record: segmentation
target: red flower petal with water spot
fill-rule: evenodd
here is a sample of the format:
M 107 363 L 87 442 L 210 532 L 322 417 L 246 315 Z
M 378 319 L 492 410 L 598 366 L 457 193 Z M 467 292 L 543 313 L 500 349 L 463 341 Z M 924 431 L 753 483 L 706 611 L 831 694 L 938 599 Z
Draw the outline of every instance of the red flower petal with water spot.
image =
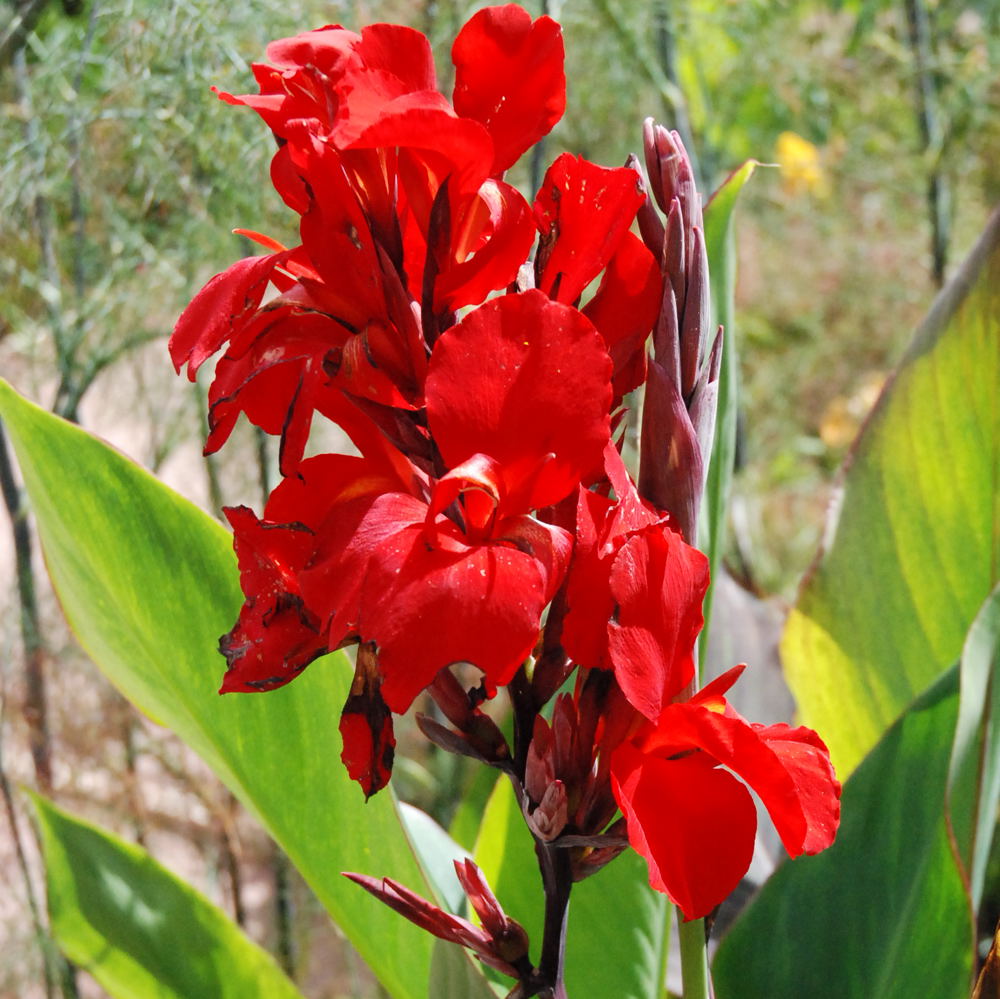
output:
M 457 527 L 442 518 L 431 542 L 421 523 L 399 531 L 370 564 L 361 599 L 359 630 L 363 638 L 377 642 L 383 678 L 383 696 L 394 712 L 403 713 L 442 667 L 468 661 L 484 672 L 491 685 L 505 685 L 535 647 L 543 614 L 568 560 L 570 541 L 556 527 L 546 530 L 547 551 L 521 550 L 539 531 L 534 522 L 504 524 L 502 536 L 493 541 L 471 545 Z
M 463 26 L 452 47 L 452 59 L 456 67 L 454 106 L 459 114 L 479 121 L 488 129 L 496 150 L 491 174 L 498 175 L 514 164 L 521 154 L 548 133 L 564 112 L 566 104 L 563 43 L 559 24 L 545 15 L 534 21 L 524 9 L 514 4 L 480 10 Z
M 608 263 L 618 248 L 645 197 L 639 176 L 630 168 L 605 168 L 565 152 L 557 158 L 546 174 L 534 205 L 535 218 L 541 237 L 536 263 L 537 287 L 560 302 L 573 303 Z
M 610 361 L 602 339 L 589 321 L 574 309 L 554 303 L 537 290 L 491 300 L 446 331 L 436 343 L 430 361 L 425 391 L 429 426 L 447 467 L 457 466 L 476 453 L 487 454 L 501 465 L 507 490 L 509 512 L 521 512 L 554 504 L 574 490 L 583 476 L 598 464 L 610 435 L 608 409 L 611 400 Z

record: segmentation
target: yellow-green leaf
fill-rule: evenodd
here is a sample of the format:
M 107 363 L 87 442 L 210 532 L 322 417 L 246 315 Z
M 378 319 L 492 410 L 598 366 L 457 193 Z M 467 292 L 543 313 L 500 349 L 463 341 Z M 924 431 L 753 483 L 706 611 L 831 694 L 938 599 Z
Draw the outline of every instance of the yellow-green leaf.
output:
M 821 733 L 842 776 L 851 771 L 905 707 L 958 659 L 967 630 L 1000 574 L 1000 219 L 998 213 L 953 283 L 941 296 L 858 439 L 846 466 L 841 507 L 829 541 L 789 618 L 781 647 L 787 676 L 799 705 L 803 722 Z

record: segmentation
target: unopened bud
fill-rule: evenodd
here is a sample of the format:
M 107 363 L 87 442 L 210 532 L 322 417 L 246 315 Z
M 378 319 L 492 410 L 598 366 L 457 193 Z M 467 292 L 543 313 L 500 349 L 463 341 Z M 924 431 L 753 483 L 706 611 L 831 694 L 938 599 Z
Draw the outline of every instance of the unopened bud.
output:
M 529 826 L 540 839 L 549 842 L 557 838 L 566 826 L 568 814 L 568 805 L 566 788 L 562 781 L 556 780 L 548 787 L 539 804 L 527 817 Z

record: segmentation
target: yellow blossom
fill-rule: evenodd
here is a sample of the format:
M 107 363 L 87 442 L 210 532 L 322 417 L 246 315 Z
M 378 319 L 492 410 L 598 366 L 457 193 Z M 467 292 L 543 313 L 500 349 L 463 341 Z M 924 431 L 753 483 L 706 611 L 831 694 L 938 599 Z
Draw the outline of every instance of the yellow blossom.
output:
M 823 170 L 820 151 L 813 143 L 791 131 L 785 131 L 779 135 L 776 145 L 776 158 L 781 167 L 783 186 L 787 194 L 793 196 L 805 193 L 810 193 L 823 198 L 828 192 L 827 178 Z

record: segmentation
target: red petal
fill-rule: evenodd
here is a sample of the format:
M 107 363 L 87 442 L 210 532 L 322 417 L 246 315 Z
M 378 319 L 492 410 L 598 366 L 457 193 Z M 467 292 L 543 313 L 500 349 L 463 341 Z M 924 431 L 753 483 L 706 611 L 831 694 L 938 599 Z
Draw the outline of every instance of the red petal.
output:
M 840 819 L 840 784 L 836 777 L 827 748 L 816 732 L 804 727 L 794 728 L 781 724 L 769 726 L 753 726 L 762 741 L 772 749 L 795 786 L 798 803 L 805 819 L 805 831 L 801 838 L 792 836 L 792 828 L 782 835 L 783 842 L 792 857 L 800 853 L 815 854 L 829 847 L 834 840 Z M 770 812 L 770 807 L 762 792 L 758 792 Z
M 448 177 L 455 192 L 474 194 L 488 176 L 492 158 L 492 143 L 487 132 L 478 122 L 456 117 L 441 95 L 409 94 L 396 99 L 380 109 L 378 114 L 367 127 L 336 139 L 350 149 L 364 149 L 402 147 L 412 152 L 421 168 L 413 171 L 406 186 L 411 203 L 419 210 L 421 206 L 428 212 L 438 187 Z
M 630 168 L 605 168 L 565 152 L 549 167 L 534 206 L 536 222 L 542 235 L 536 267 L 538 274 L 537 286 L 560 302 L 574 303 L 587 286 L 607 264 L 617 249 L 645 197 L 638 174 Z
M 645 377 L 645 343 L 657 318 L 662 296 L 662 277 L 656 260 L 639 238 L 627 231 L 608 265 L 598 291 L 583 311 L 602 334 L 614 362 L 614 389 L 616 398 L 620 398 L 638 386 Z
M 247 507 L 236 507 L 224 511 L 234 529 L 234 543 L 240 566 L 241 583 L 246 599 L 236 625 L 220 642 L 220 649 L 226 657 L 228 666 L 220 692 L 269 690 L 289 682 L 313 660 L 326 652 L 326 630 L 304 603 L 298 590 L 295 573 L 306 561 L 314 540 L 310 531 L 302 525 L 275 525 L 259 521 Z
M 498 175 L 508 168 L 531 146 L 549 132 L 565 111 L 564 53 L 560 25 L 544 15 L 533 23 L 530 15 L 516 4 L 479 10 L 463 27 L 453 45 L 452 58 L 456 68 L 454 104 L 459 115 L 475 119 L 485 125 L 493 139 L 496 152 L 491 174 Z
M 569 545 L 562 531 L 554 528 L 545 535 L 549 550 L 538 544 L 538 550 L 526 551 L 501 542 L 471 545 L 450 521 L 442 519 L 432 535 L 420 523 L 387 536 L 369 563 L 360 599 L 359 632 L 362 638 L 377 643 L 384 680 L 383 695 L 393 712 L 404 713 L 418 693 L 431 683 L 439 670 L 452 663 L 470 662 L 484 672 L 491 684 L 505 685 L 536 644 L 543 611 L 564 568 Z
M 628 700 L 646 717 L 655 721 L 671 699 L 689 683 L 694 674 L 693 647 L 703 624 L 702 603 L 709 579 L 708 561 L 702 553 L 684 543 L 678 534 L 664 525 L 655 525 L 628 539 L 616 557 L 610 576 L 610 587 L 619 609 L 617 620 L 609 625 L 609 646 L 617 680 Z
M 377 474 L 359 481 L 356 489 L 347 490 L 329 509 L 329 514 L 317 532 L 317 544 L 310 565 L 299 576 L 302 592 L 309 603 L 330 620 L 329 645 L 334 648 L 358 633 L 361 594 L 369 564 L 377 556 L 381 545 L 417 524 L 422 524 L 427 507 L 413 496 L 386 490 L 385 481 Z M 364 635 L 366 641 L 376 636 Z
M 617 497 L 614 502 L 594 492 L 582 491 L 577 505 L 576 540 L 567 592 L 568 612 L 564 623 L 563 642 L 568 653 L 577 663 L 590 667 L 612 668 L 609 646 L 608 625 L 616 611 L 616 601 L 610 587 L 610 577 L 616 556 L 628 538 L 654 525 L 664 525 L 666 518 L 640 497 L 614 444 L 609 442 L 603 454 L 606 476 Z
M 324 522 L 335 509 L 362 496 L 375 495 L 383 491 L 399 488 L 399 481 L 395 478 L 392 468 L 384 463 L 352 455 L 336 454 L 323 454 L 306 459 L 298 468 L 294 476 L 283 479 L 272 492 L 265 509 L 265 518 L 272 523 L 296 523 L 306 525 L 315 536 L 310 551 L 310 564 L 321 536 Z
M 504 502 L 505 490 L 498 463 L 488 456 L 477 454 L 442 476 L 434 486 L 426 521 L 429 526 L 457 500 L 462 497 L 462 510 L 466 535 L 479 540 L 490 536 L 495 522 L 497 508 Z
M 718 676 L 694 694 L 689 703 L 703 705 L 714 711 L 724 712 L 727 710 L 732 711 L 725 699 L 725 695 L 738 680 L 746 669 L 746 664 L 739 664 Z
M 615 602 L 610 590 L 609 578 L 613 555 L 606 550 L 603 527 L 613 502 L 593 492 L 581 490 L 579 497 L 575 543 L 566 596 L 568 608 L 563 624 L 562 643 L 573 661 L 587 668 L 612 668 L 608 646 L 608 624 L 615 611 Z
M 367 26 L 362 29 L 362 41 L 356 52 L 367 73 L 380 72 L 384 81 L 385 92 L 397 96 L 403 93 L 435 90 L 437 85 L 432 51 L 429 41 L 421 32 L 403 25 L 381 23 Z M 352 76 L 351 83 L 358 90 L 358 77 Z
M 834 774 L 825 745 L 813 731 L 803 728 L 793 729 L 785 725 L 763 726 L 750 724 L 735 714 L 716 712 L 695 702 L 668 705 L 655 730 L 643 737 L 642 750 L 662 757 L 698 747 L 738 775 L 761 797 L 790 856 L 821 851 L 832 843 L 839 823 L 841 787 Z
M 354 51 L 362 37 L 341 27 L 329 26 L 271 42 L 267 48 L 267 56 L 273 65 L 255 63 L 252 68 L 260 89 L 261 95 L 234 95 L 217 91 L 219 97 L 226 103 L 254 108 L 276 135 L 287 139 L 286 127 L 291 120 L 315 119 L 326 128 L 332 127 L 338 111 L 339 101 L 334 88 L 354 59 Z
M 226 270 L 214 276 L 195 296 L 177 321 L 169 343 L 170 356 L 177 372 L 187 362 L 189 378 L 193 381 L 200 365 L 241 329 L 259 307 L 273 270 L 290 255 L 286 252 L 245 258 L 234 263 Z
M 756 828 L 756 809 L 751 796 L 740 782 L 700 754 L 674 759 L 648 757 L 626 742 L 613 753 L 611 768 L 613 792 L 626 818 L 629 842 L 648 862 L 651 887 L 669 895 L 688 919 L 703 917 L 730 894 L 748 868 L 752 858 Z
M 487 454 L 501 465 L 508 489 L 511 513 L 555 504 L 575 488 L 583 475 L 598 463 L 609 438 L 610 362 L 600 336 L 578 311 L 552 302 L 537 290 L 490 300 L 441 335 L 432 352 L 426 385 L 428 423 L 447 466 L 454 467 L 477 453 Z
M 498 181 L 486 181 L 472 200 L 467 199 L 463 207 L 465 215 L 457 219 L 450 248 L 450 260 L 440 267 L 434 290 L 436 311 L 481 303 L 491 291 L 503 288 L 512 283 L 530 251 L 535 238 L 535 229 L 529 205 L 515 188 Z
M 243 331 L 249 343 L 234 344 L 219 363 L 209 394 L 209 421 L 211 430 L 206 447 L 207 452 L 215 451 L 224 443 L 241 412 L 267 433 L 282 435 L 281 464 L 283 474 L 289 474 L 297 466 L 305 449 L 314 410 L 321 407 L 323 394 L 339 392 L 332 385 L 326 362 L 340 353 L 337 349 L 349 337 L 345 329 L 325 316 L 301 312 L 293 306 L 287 305 L 263 312 Z

